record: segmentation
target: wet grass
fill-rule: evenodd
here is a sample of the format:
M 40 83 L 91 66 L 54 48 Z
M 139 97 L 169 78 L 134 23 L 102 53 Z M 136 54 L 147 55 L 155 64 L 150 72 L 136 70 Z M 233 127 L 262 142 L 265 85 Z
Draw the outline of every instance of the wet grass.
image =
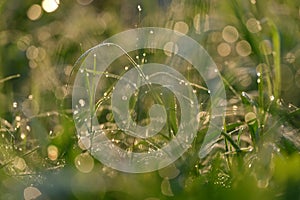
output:
M 67 1 L 62 3 L 57 11 L 43 15 L 36 21 L 30 21 L 26 13 L 33 2 L 3 1 L 0 5 L 1 15 L 5 20 L 0 21 L 0 118 L 1 122 L 0 133 L 0 199 L 30 199 L 27 195 L 38 195 L 36 188 L 44 199 L 225 199 L 276 199 L 280 200 L 299 199 L 300 179 L 300 139 L 299 135 L 300 125 L 300 97 L 299 90 L 300 68 L 299 3 L 295 1 L 203 1 L 193 0 L 182 3 L 178 1 L 160 1 L 156 3 L 120 2 L 99 4 L 95 1 L 87 6 L 82 6 L 77 3 Z M 84 50 L 96 45 L 113 34 L 136 26 L 161 26 L 184 31 L 188 27 L 187 34 L 200 43 L 207 51 L 217 65 L 226 90 L 227 102 L 221 135 L 215 140 L 211 148 L 207 149 L 203 158 L 198 156 L 211 118 L 209 94 L 202 78 L 195 73 L 188 64 L 176 57 L 170 57 L 163 52 L 146 49 L 147 56 L 143 57 L 141 52 L 131 52 L 116 61 L 107 72 L 86 69 L 90 74 L 107 74 L 107 79 L 100 80 L 103 87 L 97 89 L 90 85 L 90 91 L 97 91 L 97 94 L 91 93 L 89 99 L 93 110 L 93 97 L 96 96 L 95 107 L 97 118 L 105 130 L 108 137 L 117 145 L 125 150 L 142 152 L 161 147 L 173 137 L 180 123 L 180 106 L 174 95 L 157 87 L 149 86 L 152 93 L 146 96 L 131 98 L 131 116 L 137 123 L 146 124 L 150 120 L 144 105 L 152 105 L 154 101 L 168 108 L 168 126 L 163 129 L 161 134 L 147 140 L 139 140 L 126 134 L 117 127 L 111 113 L 110 100 L 114 85 L 127 70 L 138 67 L 145 61 L 137 57 L 172 65 L 189 80 L 201 103 L 199 117 L 200 121 L 197 136 L 190 147 L 176 162 L 164 169 L 144 174 L 128 174 L 109 168 L 89 155 L 87 141 L 79 139 L 76 134 L 71 107 L 71 94 L 74 77 L 78 72 L 74 63 Z M 232 32 L 227 36 L 225 29 L 229 26 L 238 33 Z M 150 89 L 144 86 L 140 93 Z M 161 92 L 165 92 L 163 98 L 159 97 Z

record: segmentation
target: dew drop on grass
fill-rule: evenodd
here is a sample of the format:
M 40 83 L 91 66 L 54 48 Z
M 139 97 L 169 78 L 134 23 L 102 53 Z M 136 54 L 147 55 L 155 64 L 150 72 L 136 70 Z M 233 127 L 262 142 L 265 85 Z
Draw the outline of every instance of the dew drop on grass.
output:
M 85 100 L 81 99 L 79 101 L 80 106 L 83 107 L 85 106 Z
M 30 187 L 25 188 L 24 191 L 23 196 L 24 194 L 24 199 L 27 200 L 31 200 L 36 199 L 43 194 L 35 187 L 30 186 Z
M 141 5 L 138 5 L 137 8 L 140 13 L 142 10 L 142 9 Z
M 21 133 L 20 136 L 20 137 L 23 141 L 26 137 L 26 134 L 25 133 Z
M 122 96 L 122 100 L 126 101 L 127 100 L 127 96 Z
M 260 83 L 261 81 L 261 79 L 259 77 L 257 80 L 257 83 Z
M 126 66 L 123 68 L 127 71 L 129 68 L 130 67 Z
M 13 102 L 13 108 L 17 108 L 18 105 L 17 102 Z

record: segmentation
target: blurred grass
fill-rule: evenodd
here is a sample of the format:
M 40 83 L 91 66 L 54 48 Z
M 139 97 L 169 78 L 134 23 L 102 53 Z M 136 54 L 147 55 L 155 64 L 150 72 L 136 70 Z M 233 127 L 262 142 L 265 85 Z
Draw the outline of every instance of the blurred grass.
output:
M 0 117 L 1 121 L 0 134 L 0 199 L 31 199 L 23 193 L 32 186 L 41 192 L 39 199 L 213 199 L 299 199 L 300 181 L 299 172 L 300 130 L 300 49 L 300 2 L 291 0 L 243 1 L 230 0 L 222 1 L 194 0 L 179 1 L 175 0 L 139 1 L 91 1 L 85 5 L 81 5 L 88 0 L 61 1 L 57 10 L 51 13 L 43 12 L 37 20 L 30 20 L 29 8 L 34 4 L 42 5 L 35 1 L 2 0 L 0 4 Z M 153 26 L 165 27 L 182 31 L 182 27 L 188 27 L 187 34 L 203 45 L 218 66 L 226 87 L 228 105 L 222 134 L 210 151 L 208 156 L 200 160 L 198 154 L 206 130 L 209 117 L 209 104 L 207 92 L 195 87 L 200 96 L 198 101 L 203 102 L 200 126 L 197 137 L 188 151 L 172 165 L 165 169 L 145 174 L 127 174 L 108 168 L 95 159 L 89 159 L 87 151 L 81 146 L 77 139 L 71 111 L 71 84 L 67 87 L 75 61 L 84 51 L 116 33 L 131 28 Z M 177 70 L 183 73 L 190 80 L 206 88 L 200 76 L 195 78 L 192 72 L 184 68 L 180 60 L 161 57 L 159 61 L 180 65 Z M 107 100 L 99 101 L 99 119 L 107 128 L 115 128 L 114 122 L 107 117 Z M 229 25 L 234 27 L 238 34 L 236 41 L 230 42 L 224 36 L 224 28 Z M 177 130 L 179 114 L 174 109 L 172 114 L 170 130 Z M 250 54 L 245 56 L 246 47 L 239 49 L 237 43 L 245 40 L 251 47 Z M 141 109 L 143 104 L 138 98 L 132 108 Z M 222 43 L 229 46 L 230 51 L 217 48 Z M 165 102 L 171 107 L 178 103 L 170 96 L 171 101 Z M 107 82 L 106 91 L 109 95 L 112 84 Z M 256 24 L 249 25 L 249 19 L 257 20 Z M 56 147 L 57 151 L 48 151 L 51 145 Z M 122 133 L 117 133 L 115 137 L 124 138 Z M 119 73 L 112 70 L 111 74 L 117 77 Z M 87 165 L 77 165 L 79 159 Z M 88 173 L 83 173 L 92 165 L 92 170 Z M 131 144 L 124 141 L 124 148 Z M 143 9 L 139 12 L 138 5 Z

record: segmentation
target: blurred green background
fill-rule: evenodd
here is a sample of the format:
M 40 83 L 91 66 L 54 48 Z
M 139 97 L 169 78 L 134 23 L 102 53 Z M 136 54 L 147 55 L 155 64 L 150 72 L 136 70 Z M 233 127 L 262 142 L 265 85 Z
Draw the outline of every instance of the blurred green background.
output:
M 293 0 L 267 0 L 263 1 L 247 0 L 212 0 L 143 0 L 106 1 L 98 0 L 25 0 L 0 0 L 0 121 L 0 199 L 145 199 L 149 200 L 168 199 L 300 199 L 300 110 L 300 2 Z M 185 154 L 172 165 L 155 172 L 143 174 L 127 174 L 112 169 L 93 159 L 78 141 L 71 111 L 71 94 L 74 64 L 82 53 L 111 36 L 124 30 L 145 26 L 163 27 L 176 30 L 193 38 L 205 48 L 217 65 L 226 86 L 227 98 L 227 112 L 224 122 L 223 133 L 204 159 L 197 157 L 207 125 L 204 121 L 192 146 Z M 198 114 L 201 119 L 210 118 L 208 109 Z

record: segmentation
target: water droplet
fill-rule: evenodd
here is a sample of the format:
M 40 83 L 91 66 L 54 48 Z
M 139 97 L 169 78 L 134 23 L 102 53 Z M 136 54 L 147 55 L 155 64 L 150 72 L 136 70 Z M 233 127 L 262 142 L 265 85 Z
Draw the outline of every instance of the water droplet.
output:
M 209 90 L 207 90 L 208 94 L 210 94 L 212 92 Z
M 123 68 L 127 71 L 129 68 L 130 67 L 126 66 Z
M 21 133 L 20 136 L 20 137 L 22 140 L 26 138 L 26 134 L 25 133 Z
M 141 5 L 138 5 L 137 8 L 140 13 L 142 10 L 142 9 Z
M 85 101 L 82 99 L 80 99 L 79 102 L 80 106 L 83 107 L 85 106 Z
M 13 102 L 13 108 L 17 108 L 18 105 L 17 102 Z
M 259 72 L 257 72 L 257 76 L 260 77 L 261 75 L 261 73 Z
M 261 79 L 257 79 L 257 83 L 260 83 L 261 81 Z
M 146 80 L 149 80 L 149 76 L 147 74 L 145 77 Z
M 139 56 L 137 54 L 136 59 L 139 59 Z
M 82 69 L 80 69 L 80 73 L 83 73 L 85 71 Z
M 147 56 L 146 55 L 146 53 L 143 53 L 143 57 Z
M 127 96 L 122 96 L 122 100 L 126 101 L 127 100 Z
M 197 91 L 195 90 L 193 90 L 194 95 Z
M 272 94 L 270 97 L 270 101 L 274 101 L 275 98 Z

